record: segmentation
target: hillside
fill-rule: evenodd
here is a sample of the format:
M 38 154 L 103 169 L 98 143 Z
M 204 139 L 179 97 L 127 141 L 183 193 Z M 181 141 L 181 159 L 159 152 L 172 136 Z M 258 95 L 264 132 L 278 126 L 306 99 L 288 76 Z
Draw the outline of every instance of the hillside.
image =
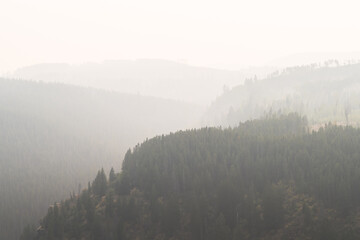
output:
M 203 119 L 204 123 L 211 125 L 236 126 L 239 122 L 260 117 L 269 112 L 281 113 L 296 112 L 307 116 L 311 125 L 327 123 L 330 121 L 343 125 L 348 124 L 359 126 L 360 122 L 360 64 L 344 65 L 339 65 L 337 61 L 329 61 L 321 65 L 300 66 L 286 69 L 281 72 L 276 72 L 264 79 L 249 79 L 242 85 L 235 87 L 218 98 L 212 104 Z
M 53 63 L 33 65 L 16 70 L 10 77 L 16 78 L 34 80 L 40 80 L 46 82 L 58 82 L 105 89 L 109 89 L 120 92 L 173 99 L 200 104 L 206 106 L 216 97 L 221 94 L 224 85 L 229 86 L 234 86 L 242 83 L 245 77 L 253 75 L 254 70 L 250 69 L 242 71 L 232 71 L 201 67 L 192 66 L 185 64 L 171 61 L 151 59 L 141 59 L 132 61 L 130 60 L 106 61 L 100 63 L 68 64 L 60 64 Z M 258 73 L 262 71 L 268 72 L 270 70 L 264 69 L 255 69 Z
M 316 132 L 308 133 L 306 119 L 294 114 L 276 117 L 270 116 L 263 119 L 246 122 L 233 129 L 205 128 L 197 130 L 180 131 L 174 134 L 156 137 L 137 145 L 125 155 L 121 173 L 110 172 L 109 179 L 102 169 L 90 186 L 79 195 L 52 205 L 37 231 L 27 228 L 24 232 L 21 240 L 36 239 L 182 239 L 212 240 L 223 239 L 318 239 L 323 240 L 342 239 L 359 239 L 360 227 L 357 220 L 359 217 L 360 189 L 358 185 L 360 178 L 359 150 L 360 138 L 360 130 L 350 127 L 329 126 Z
M 127 149 L 142 140 L 149 137 L 195 126 L 202 112 L 202 108 L 179 102 L 135 95 L 123 94 L 61 84 L 34 82 L 0 79 L 0 229 L 0 239 L 12 240 L 17 239 L 26 224 L 37 224 L 37 220 L 44 215 L 48 206 L 56 200 L 68 197 L 70 192 L 77 192 L 91 179 L 95 176 L 98 169 L 102 167 L 109 170 L 111 166 L 118 170 L 122 164 L 118 159 L 122 159 Z

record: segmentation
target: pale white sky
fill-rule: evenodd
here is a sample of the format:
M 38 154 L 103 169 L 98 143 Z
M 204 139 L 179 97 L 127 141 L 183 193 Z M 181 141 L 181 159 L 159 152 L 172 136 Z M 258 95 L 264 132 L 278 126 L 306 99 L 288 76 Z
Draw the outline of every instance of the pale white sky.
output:
M 186 59 L 189 64 L 235 69 L 253 65 L 263 65 L 274 59 L 294 53 L 313 52 L 351 52 L 360 50 L 360 7 L 356 1 L 304 0 L 295 1 L 289 0 L 252 0 L 246 1 L 214 0 L 99 0 L 0 0 L 0 72 L 9 71 L 25 65 L 47 62 L 68 62 L 73 63 L 114 59 L 158 58 L 174 60 Z

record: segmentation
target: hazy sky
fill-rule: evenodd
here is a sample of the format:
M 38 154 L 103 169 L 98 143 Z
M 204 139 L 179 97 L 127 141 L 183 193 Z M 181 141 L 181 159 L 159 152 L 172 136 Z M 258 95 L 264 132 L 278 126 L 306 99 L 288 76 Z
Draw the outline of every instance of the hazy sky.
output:
M 0 72 L 7 71 L 26 65 L 44 62 L 68 62 L 72 63 L 113 59 L 157 58 L 175 60 L 186 60 L 189 64 L 235 69 L 246 66 L 265 64 L 274 59 L 294 53 L 311 52 L 348 52 L 360 50 L 360 20 L 359 7 L 356 1 L 303 0 L 299 1 L 283 0 L 220 1 L 208 0 L 136 0 L 120 1 L 104 0 L 98 1 L 82 0 L 0 0 Z

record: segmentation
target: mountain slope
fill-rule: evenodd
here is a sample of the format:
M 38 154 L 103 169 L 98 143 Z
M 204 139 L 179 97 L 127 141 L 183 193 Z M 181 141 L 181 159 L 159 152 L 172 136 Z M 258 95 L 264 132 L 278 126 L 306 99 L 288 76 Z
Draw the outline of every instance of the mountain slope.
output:
M 254 79 L 249 79 L 242 85 L 235 87 L 218 98 L 210 107 L 203 119 L 205 123 L 212 125 L 235 126 L 241 121 L 257 118 L 270 111 L 275 112 L 297 112 L 307 116 L 311 124 L 326 123 L 330 121 L 345 124 L 359 125 L 360 121 L 360 85 L 359 81 L 360 77 L 360 64 L 339 66 L 336 61 L 330 61 L 321 66 L 315 65 L 289 68 L 280 73 L 278 72 L 262 80 Z
M 293 113 L 287 116 L 273 117 L 247 122 L 234 129 L 205 128 L 197 130 L 182 131 L 148 140 L 128 151 L 123 162 L 122 172 L 116 176 L 112 172 L 107 182 L 104 171 L 99 171 L 95 180 L 82 194 L 50 207 L 48 213 L 43 219 L 37 233 L 28 228 L 24 233 L 22 239 L 194 239 L 338 239 L 359 239 L 360 226 L 358 225 L 360 192 L 358 185 L 360 174 L 359 156 L 360 130 L 349 127 L 328 126 L 316 132 L 308 133 L 306 129 L 306 120 Z
M 121 159 L 128 148 L 143 139 L 168 132 L 195 126 L 202 112 L 202 108 L 179 102 L 119 93 L 101 91 L 89 88 L 83 88 L 60 84 L 56 84 L 0 79 L 0 196 L 0 239 L 17 239 L 24 226 L 28 224 L 34 224 L 45 212 L 49 205 L 57 199 L 69 196 L 69 192 L 78 192 L 78 188 L 86 185 L 99 168 L 103 167 L 108 170 L 112 166 L 119 170 Z
M 242 82 L 247 73 L 242 73 L 238 71 L 233 71 L 223 70 L 201 67 L 197 67 L 170 61 L 151 59 L 140 59 L 133 61 L 127 60 L 111 61 L 107 61 L 100 63 L 88 63 L 75 65 L 65 64 L 42 64 L 21 68 L 14 72 L 11 77 L 15 78 L 35 80 L 39 80 L 47 82 L 59 82 L 78 85 L 88 87 L 93 87 L 134 94 L 146 95 L 197 103 L 206 106 L 217 96 L 221 94 L 222 89 L 224 85 L 233 86 Z

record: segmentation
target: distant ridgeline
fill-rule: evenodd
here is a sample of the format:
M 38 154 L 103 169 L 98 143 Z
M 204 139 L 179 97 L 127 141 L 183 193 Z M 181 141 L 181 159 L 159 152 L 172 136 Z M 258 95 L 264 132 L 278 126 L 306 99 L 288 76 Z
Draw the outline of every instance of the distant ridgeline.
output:
M 240 121 L 244 121 L 261 117 L 264 113 L 270 111 L 278 113 L 282 113 L 297 112 L 308 117 L 310 125 L 327 123 L 330 121 L 342 125 L 349 124 L 353 126 L 360 126 L 360 64 L 343 65 L 341 66 L 335 61 L 330 61 L 321 66 L 315 65 L 303 66 L 288 68 L 281 72 L 276 72 L 261 81 L 256 78 L 246 80 L 244 84 L 227 91 L 213 103 L 203 118 L 204 123 L 213 125 L 232 126 L 236 126 Z
M 121 173 L 115 174 L 111 171 L 108 179 L 103 170 L 99 171 L 95 180 L 81 194 L 51 206 L 37 229 L 25 228 L 21 239 L 186 239 L 203 240 L 236 239 L 360 239 L 360 227 L 357 220 L 360 216 L 360 130 L 354 128 L 329 125 L 309 134 L 306 120 L 295 113 L 276 117 L 271 116 L 258 120 L 248 121 L 235 128 L 205 128 L 197 130 L 182 131 L 165 136 L 156 137 L 146 141 L 126 153 Z

